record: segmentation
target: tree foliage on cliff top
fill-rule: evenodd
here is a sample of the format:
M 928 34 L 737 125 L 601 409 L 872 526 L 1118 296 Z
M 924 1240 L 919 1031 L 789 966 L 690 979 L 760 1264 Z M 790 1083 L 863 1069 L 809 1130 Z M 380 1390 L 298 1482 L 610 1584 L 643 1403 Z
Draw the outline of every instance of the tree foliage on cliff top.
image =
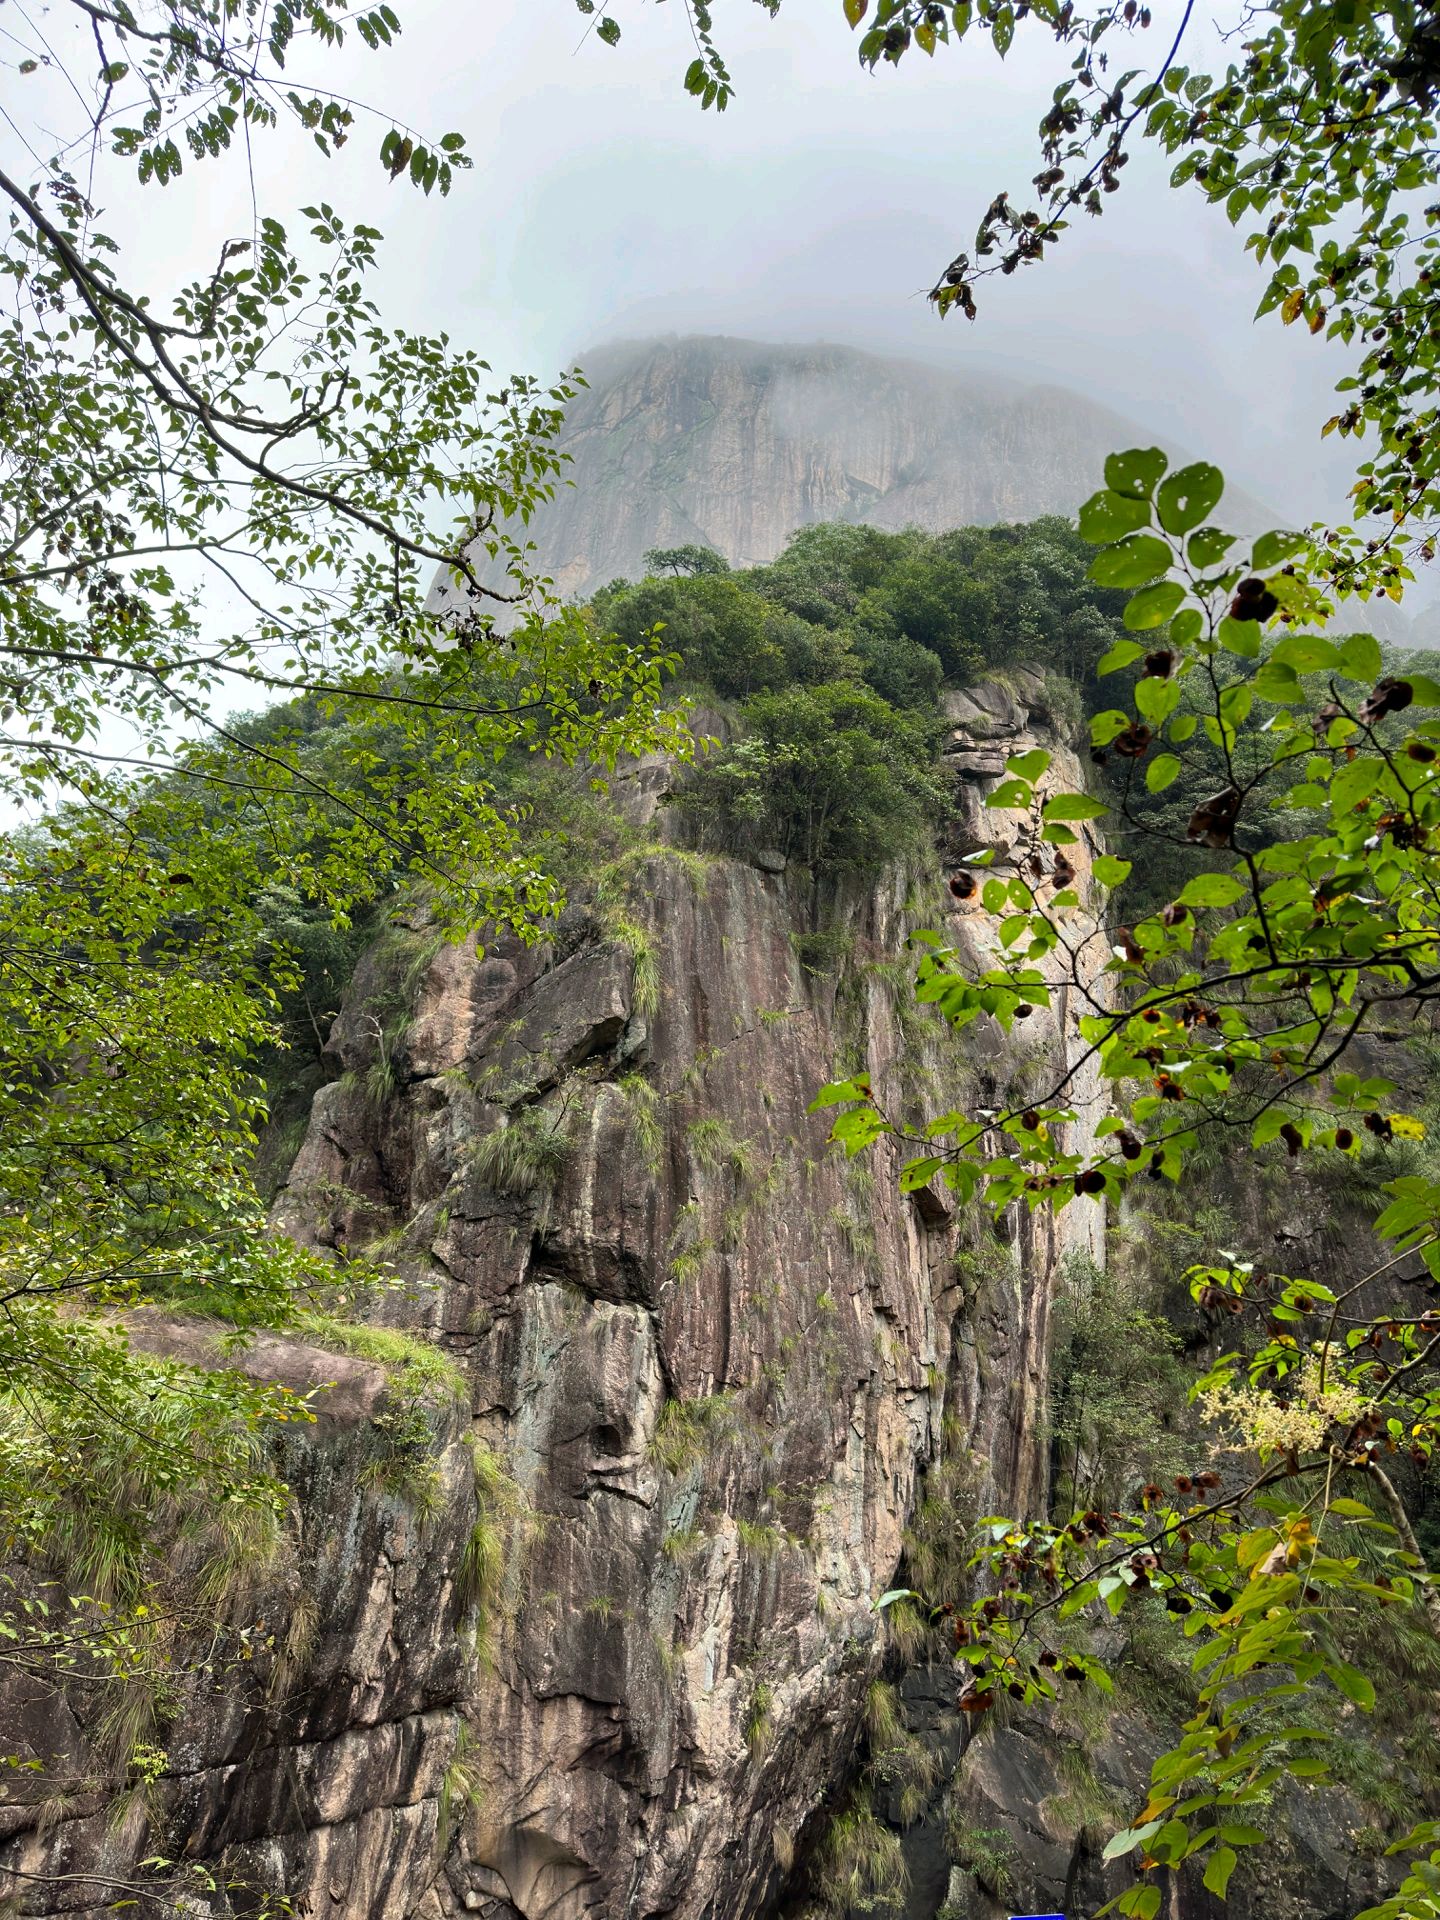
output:
M 818 871 L 871 868 L 922 845 L 944 809 L 933 775 L 943 688 L 1007 665 L 1042 666 L 1081 680 L 1120 635 L 1123 596 L 1086 579 L 1086 547 L 1068 522 L 1046 517 L 1033 523 L 932 534 L 826 522 L 797 532 L 774 563 L 751 570 L 613 583 L 594 597 L 589 614 L 621 643 L 635 647 L 658 628 L 697 694 L 736 701 L 737 739 L 705 756 L 679 798 L 701 836 L 724 847 L 776 850 Z

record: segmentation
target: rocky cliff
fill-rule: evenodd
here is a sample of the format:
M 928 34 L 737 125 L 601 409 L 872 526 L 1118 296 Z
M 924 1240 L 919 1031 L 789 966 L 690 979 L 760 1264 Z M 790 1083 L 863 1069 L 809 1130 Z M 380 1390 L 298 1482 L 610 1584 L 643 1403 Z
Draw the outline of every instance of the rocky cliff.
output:
M 906 933 L 942 918 L 961 943 L 984 940 L 986 916 L 943 890 L 943 863 L 1014 832 L 980 804 L 1008 749 L 1053 740 L 1036 679 L 1023 700 L 992 687 L 953 697 L 952 809 L 939 828 L 941 866 L 819 898 L 809 879 L 669 845 L 654 816 L 670 770 L 641 767 L 617 785 L 640 830 L 543 948 L 424 946 L 406 1021 L 382 1026 L 384 952 L 364 963 L 329 1042 L 337 1077 L 322 1090 L 277 1213 L 290 1233 L 325 1248 L 380 1250 L 403 1282 L 378 1311 L 447 1354 L 463 1375 L 466 1406 L 434 1419 L 426 1494 L 373 1472 L 377 1433 L 391 1445 L 404 1404 L 379 1368 L 294 1347 L 249 1355 L 254 1370 L 338 1381 L 285 1461 L 298 1501 L 285 1566 L 264 1575 L 267 1634 L 219 1679 L 195 1656 L 192 1682 L 158 1710 L 142 1793 L 94 1763 L 100 1710 L 55 1698 L 26 1705 L 25 1750 L 44 1761 L 68 1753 L 72 1798 L 8 1796 L 0 1858 L 27 1914 L 101 1912 L 105 1890 L 172 1874 L 142 1861 L 183 1860 L 191 1911 L 254 1911 L 260 1889 L 329 1920 L 482 1912 L 494 1920 L 711 1914 L 737 1920 L 769 1909 L 804 1863 L 856 1761 L 866 1692 L 889 1656 L 873 1602 L 894 1578 L 923 1479 L 945 1455 L 957 1496 L 953 1520 L 1040 1492 L 1049 1285 L 1069 1245 L 1095 1243 L 1097 1210 L 989 1223 L 957 1217 L 939 1192 L 902 1199 L 886 1169 L 837 1159 L 807 1103 L 836 1066 L 865 1067 L 898 1103 L 944 1087 L 972 1100 L 1025 1077 L 1068 1045 L 1068 1017 L 1035 1019 L 1023 1053 L 993 1034 L 959 1045 L 927 1021 L 902 1052 Z M 204 1329 L 164 1322 L 144 1335 L 197 1353 Z
M 937 911 L 937 876 L 895 874 L 819 906 L 808 878 L 684 852 L 656 837 L 638 844 L 571 913 L 549 949 L 441 950 L 423 979 L 389 1099 L 378 1107 L 358 1090 L 374 1064 L 374 1027 L 347 1013 L 331 1041 L 345 1077 L 323 1092 L 281 1208 L 291 1230 L 337 1246 L 399 1229 L 412 1289 L 403 1317 L 443 1344 L 465 1369 L 477 1432 L 508 1466 L 529 1510 L 507 1538 L 511 1598 L 465 1711 L 478 1763 L 477 1798 L 433 1893 L 433 1911 L 518 1916 L 757 1914 L 773 1901 L 831 1794 L 852 1770 L 865 1692 L 886 1654 L 872 1603 L 895 1575 L 922 1474 L 939 1458 L 946 1419 L 978 1507 L 1032 1497 L 1040 1484 L 1047 1286 L 1067 1243 L 1097 1230 L 1097 1214 L 1017 1221 L 985 1265 L 993 1285 L 978 1301 L 956 1257 L 991 1230 L 955 1218 L 939 1193 L 902 1200 L 883 1171 L 838 1160 L 807 1103 L 838 1061 L 867 1066 L 898 1100 L 904 935 Z M 957 802 L 943 841 L 951 859 L 995 836 L 977 801 L 1004 756 L 1046 723 L 994 690 L 955 705 L 973 723 L 952 740 Z M 976 1091 L 1028 1069 L 995 1041 L 960 1056 L 935 1034 L 924 1057 L 937 1081 L 964 1071 Z M 834 967 L 806 965 L 820 911 Z M 1030 1043 L 1043 1054 L 1065 1045 L 1064 1021 Z M 984 916 L 956 912 L 954 931 L 967 939 Z M 633 796 L 643 812 L 655 806 L 652 781 Z
M 1010 1037 L 974 1026 L 960 1038 L 914 1011 L 905 939 L 928 924 L 982 960 L 993 922 L 945 884 L 982 845 L 1006 868 L 1022 821 L 982 805 L 1012 751 L 1055 748 L 1052 781 L 1081 781 L 1036 675 L 947 695 L 949 799 L 930 866 L 824 891 L 777 859 L 704 858 L 668 837 L 668 764 L 633 766 L 614 785 L 629 829 L 543 947 L 444 945 L 415 926 L 364 960 L 328 1044 L 333 1069 L 277 1207 L 277 1224 L 337 1259 L 364 1248 L 390 1265 L 396 1283 L 372 1302 L 371 1360 L 271 1338 L 238 1350 L 252 1373 L 318 1390 L 316 1426 L 293 1430 L 279 1462 L 295 1495 L 280 1547 L 233 1574 L 166 1642 L 159 1680 L 138 1665 L 120 1698 L 83 1671 L 59 1691 L 4 1654 L 0 1717 L 20 1766 L 0 1788 L 0 1888 L 22 1916 L 92 1920 L 126 1902 L 142 1914 L 364 1920 L 748 1920 L 790 1914 L 835 1920 L 997 1920 L 1017 1908 L 1087 1914 L 1124 1886 L 1130 1868 L 1099 1857 L 1159 1744 L 1155 1720 L 1071 1700 L 1050 1716 L 957 1713 L 955 1671 L 916 1615 L 873 1604 L 899 1577 L 961 1579 L 972 1521 L 1044 1502 L 1049 1313 L 1064 1262 L 1103 1251 L 1098 1206 L 989 1218 L 956 1211 L 941 1190 L 900 1196 L 892 1167 L 838 1158 L 808 1103 L 827 1077 L 866 1067 L 891 1108 L 997 1104 L 1038 1084 L 1076 1044 L 1064 1000 Z M 1292 1794 L 1285 1841 L 1231 1898 L 1237 1920 L 1354 1913 L 1377 1875 L 1353 1842 L 1366 1816 L 1352 1800 Z M 205 1364 L 234 1364 L 213 1327 L 142 1315 L 135 1338 Z M 1182 1883 L 1168 1920 L 1211 1920 L 1210 1896 Z M 1099 1087 L 1080 1081 L 1082 1110 L 1099 1118 Z M 1070 849 L 1083 889 L 1094 846 Z
M 579 357 L 590 385 L 570 408 L 559 444 L 569 458 L 568 481 L 526 529 L 542 567 L 565 597 L 581 597 L 617 576 L 639 578 L 646 549 L 694 542 L 714 548 L 736 567 L 772 560 L 796 528 L 826 519 L 934 530 L 1073 512 L 1096 486 L 1106 453 L 1136 441 L 1137 428 L 1074 394 L 1052 387 L 1023 387 L 832 346 L 771 345 L 721 337 L 694 337 L 598 348 Z

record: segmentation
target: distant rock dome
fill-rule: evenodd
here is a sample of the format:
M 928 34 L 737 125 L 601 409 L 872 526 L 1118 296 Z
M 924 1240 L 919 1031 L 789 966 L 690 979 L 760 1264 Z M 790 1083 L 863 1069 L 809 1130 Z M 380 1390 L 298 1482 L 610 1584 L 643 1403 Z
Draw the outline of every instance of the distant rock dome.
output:
M 537 564 L 565 598 L 582 598 L 615 577 L 639 578 L 646 549 L 696 543 L 712 547 L 736 567 L 762 564 L 775 556 L 797 528 L 827 519 L 936 530 L 1072 512 L 1101 482 L 1104 455 L 1137 439 L 1134 425 L 1065 390 L 954 372 L 835 345 L 776 345 L 719 336 L 692 336 L 607 345 L 578 356 L 590 385 L 573 401 L 558 443 L 571 460 L 553 503 L 537 512 L 524 536 L 535 543 Z

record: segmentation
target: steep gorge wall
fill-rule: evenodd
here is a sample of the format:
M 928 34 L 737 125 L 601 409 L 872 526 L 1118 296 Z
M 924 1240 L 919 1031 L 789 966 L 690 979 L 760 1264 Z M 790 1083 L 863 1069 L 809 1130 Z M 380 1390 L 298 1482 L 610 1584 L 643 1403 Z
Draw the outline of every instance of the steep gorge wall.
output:
M 167 1703 L 163 1759 L 119 1819 L 103 1785 L 58 1808 L 11 1796 L 0 1819 L 0 1865 L 19 1869 L 22 1912 L 90 1914 L 152 1854 L 197 1861 L 219 1884 L 192 1911 L 252 1911 L 263 1887 L 319 1920 L 484 1914 L 492 1920 L 709 1914 L 742 1920 L 772 1905 L 855 1763 L 864 1694 L 887 1654 L 872 1603 L 894 1577 L 923 1475 L 947 1449 L 973 1512 L 1029 1504 L 1041 1491 L 1049 1290 L 1069 1246 L 1095 1246 L 1097 1208 L 990 1222 L 956 1217 L 942 1194 L 900 1197 L 890 1164 L 845 1164 L 807 1103 L 837 1068 L 868 1067 L 888 1104 L 989 1096 L 1048 1067 L 1071 1045 L 1069 1015 L 1036 1017 L 1018 1043 L 911 1021 L 902 942 L 913 925 L 937 923 L 978 954 L 989 922 L 942 890 L 943 869 L 984 843 L 1006 856 L 1018 822 L 981 806 L 1007 751 L 1053 742 L 1036 677 L 1021 700 L 994 687 L 954 698 L 953 807 L 939 827 L 939 869 L 846 889 L 824 906 L 833 966 L 811 970 L 819 905 L 807 876 L 691 854 L 654 835 L 574 903 L 548 947 L 439 948 L 428 957 L 403 1034 L 377 1019 L 379 955 L 363 965 L 329 1043 L 340 1076 L 321 1090 L 277 1217 L 297 1238 L 338 1251 L 380 1244 L 405 1281 L 383 1316 L 442 1345 L 467 1383 L 424 1514 L 364 1471 L 368 1434 L 392 1403 L 379 1370 L 294 1349 L 249 1364 L 339 1380 L 321 1427 L 291 1443 L 300 1520 L 287 1575 L 249 1603 L 271 1621 L 309 1620 L 300 1645 L 278 1631 L 245 1666 Z M 69 1742 L 76 1780 L 92 1772 L 97 1729 L 55 1698 L 32 1709 L 29 1749 L 43 1758 Z M 476 1552 L 473 1441 L 510 1479 L 481 1478 L 482 1553 L 492 1568 L 476 1658 L 461 1565 Z M 621 783 L 627 806 L 651 816 L 669 771 L 652 765 Z M 203 1329 L 165 1324 L 146 1335 L 193 1349 Z M 1074 784 L 1079 770 L 1062 751 L 1055 777 Z
M 480 1770 L 478 1801 L 432 1897 L 433 1911 L 518 1915 L 755 1914 L 777 1893 L 797 1839 L 853 1763 L 863 1694 L 883 1655 L 872 1603 L 894 1576 L 920 1476 L 939 1454 L 945 1412 L 980 1509 L 1038 1495 L 1049 1282 L 1068 1245 L 1097 1231 L 1097 1210 L 1016 1220 L 988 1296 L 966 1309 L 956 1250 L 989 1225 L 956 1221 L 940 1195 L 901 1198 L 890 1167 L 845 1166 L 807 1102 L 838 1065 L 867 1066 L 888 1100 L 905 1101 L 895 964 L 922 907 L 898 873 L 830 905 L 847 952 L 834 973 L 811 973 L 800 961 L 817 909 L 809 880 L 655 844 L 616 878 L 625 936 L 593 904 L 577 903 L 549 950 L 442 951 L 424 979 L 390 1099 L 378 1110 L 361 1090 L 377 1044 L 372 1025 L 343 1015 L 332 1043 L 348 1074 L 323 1092 L 281 1210 L 292 1231 L 338 1246 L 398 1227 L 412 1291 L 402 1315 L 436 1336 L 465 1368 L 477 1429 L 519 1482 L 534 1519 L 511 1537 L 512 1603 L 466 1710 Z M 978 800 L 1011 750 L 1037 737 L 1026 707 L 992 691 L 955 743 L 957 803 L 942 840 L 950 859 L 1005 832 Z M 997 1035 L 961 1050 L 934 1029 L 919 1048 L 937 1090 L 964 1069 L 976 1094 L 1027 1069 Z M 563 1142 L 563 1149 L 516 1170 L 499 1135 Z M 1060 1025 L 1027 1036 L 1027 1050 L 1052 1060 L 1066 1040 Z M 973 910 L 952 915 L 962 945 L 984 924 Z

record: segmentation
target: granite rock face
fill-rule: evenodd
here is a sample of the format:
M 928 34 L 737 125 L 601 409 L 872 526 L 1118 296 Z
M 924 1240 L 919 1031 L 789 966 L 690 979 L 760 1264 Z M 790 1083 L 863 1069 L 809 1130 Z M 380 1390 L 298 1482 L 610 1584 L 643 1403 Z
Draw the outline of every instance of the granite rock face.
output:
M 1074 511 L 1098 483 L 1106 453 L 1136 440 L 1134 426 L 1068 391 L 983 379 L 831 345 L 773 345 L 715 335 L 606 346 L 580 356 L 589 384 L 571 406 L 558 443 L 571 460 L 567 484 L 526 529 L 562 594 L 581 598 L 617 576 L 640 578 L 647 549 L 693 543 L 710 546 L 739 568 L 771 561 L 798 527 L 829 520 L 939 530 Z
M 887 875 L 820 904 L 806 876 L 650 841 L 570 911 L 549 946 L 429 947 L 399 1039 L 375 1015 L 392 991 L 379 950 L 363 962 L 328 1042 L 337 1077 L 319 1091 L 276 1221 L 299 1240 L 338 1252 L 383 1241 L 404 1286 L 384 1306 L 392 1325 L 437 1343 L 463 1373 L 467 1403 L 432 1418 L 423 1495 L 387 1474 L 408 1409 L 381 1367 L 271 1337 L 229 1354 L 202 1323 L 137 1315 L 131 1337 L 159 1352 L 319 1390 L 316 1424 L 292 1430 L 281 1465 L 295 1496 L 284 1550 L 166 1647 L 182 1678 L 117 1745 L 102 1687 L 43 1688 L 8 1669 L 0 1708 L 11 1752 L 42 1763 L 0 1795 L 0 1881 L 26 1915 L 98 1915 L 133 1895 L 144 1912 L 261 1913 L 266 1897 L 325 1920 L 751 1915 L 772 1907 L 806 1834 L 853 1767 L 864 1691 L 887 1654 L 872 1602 L 892 1581 L 921 1478 L 950 1434 L 975 1502 L 1024 1504 L 1040 1490 L 1048 1287 L 1068 1243 L 1099 1234 L 1098 1211 L 992 1226 L 957 1215 L 945 1191 L 899 1196 L 892 1165 L 844 1162 L 808 1103 L 825 1079 L 863 1066 L 895 1107 L 995 1091 L 1070 1045 L 1067 1016 L 1034 1020 L 1023 1058 L 996 1033 L 957 1043 L 940 1022 L 913 1023 L 902 943 L 922 923 L 979 953 L 989 919 L 942 885 L 981 844 L 1009 859 L 1015 818 L 983 811 L 979 743 L 1050 741 L 1048 717 L 1013 694 L 955 696 L 951 804 L 938 872 Z M 646 822 L 671 774 L 649 763 L 617 781 L 617 805 Z M 986 1284 L 966 1280 L 966 1255 L 984 1243 Z
M 318 1388 L 315 1425 L 295 1429 L 279 1463 L 295 1497 L 284 1551 L 236 1574 L 200 1619 L 191 1605 L 182 1631 L 139 1653 L 134 1680 L 54 1687 L 11 1658 L 0 1681 L 4 1751 L 20 1761 L 0 1799 L 0 1885 L 21 1915 L 93 1920 L 124 1907 L 144 1915 L 258 1913 L 264 1893 L 282 1894 L 306 1916 L 418 1912 L 425 1896 L 473 1663 L 463 1566 L 477 1506 L 468 1425 L 457 1409 L 428 1435 L 424 1510 L 407 1494 L 385 1491 L 393 1392 L 382 1368 L 285 1339 L 264 1338 L 239 1358 L 245 1370 L 303 1392 Z M 144 1314 L 131 1329 L 137 1346 L 204 1365 L 237 1364 L 204 1324 Z M 147 1686 L 147 1669 L 166 1673 L 160 1690 Z M 157 1870 L 156 1855 L 180 1864 Z
M 991 923 L 939 883 L 998 833 L 1002 863 L 1018 821 L 980 806 L 991 780 L 963 764 L 968 719 L 988 701 L 984 738 L 1053 743 L 1044 713 L 989 689 L 955 705 L 954 804 L 942 831 L 943 872 L 887 878 L 829 902 L 831 968 L 806 968 L 817 903 L 803 878 L 654 843 L 622 876 L 623 925 L 580 900 L 548 948 L 442 949 L 428 966 L 383 1105 L 361 1092 L 377 1044 L 363 971 L 330 1042 L 343 1076 L 323 1090 L 278 1213 L 290 1232 L 323 1246 L 354 1246 L 397 1231 L 408 1289 L 393 1315 L 440 1342 L 466 1373 L 475 1431 L 516 1479 L 530 1513 L 508 1527 L 506 1601 L 492 1622 L 493 1664 L 476 1672 L 464 1710 L 477 1772 L 475 1799 L 416 1913 L 521 1916 L 753 1915 L 775 1902 L 799 1842 L 853 1764 L 864 1692 L 886 1655 L 871 1603 L 892 1581 L 921 1477 L 940 1452 L 943 1415 L 976 1503 L 1025 1503 L 1040 1492 L 1049 1282 L 1068 1245 L 1096 1245 L 1098 1209 L 1008 1223 L 1003 1232 L 956 1214 L 945 1192 L 900 1197 L 888 1166 L 848 1165 L 826 1148 L 827 1119 L 806 1109 L 836 1067 L 868 1068 L 887 1101 L 916 1102 L 915 1075 L 995 1091 L 1069 1045 L 1069 1015 L 1034 1020 L 1023 1059 L 998 1034 L 955 1039 L 927 1020 L 902 1047 L 904 935 L 936 921 L 978 953 Z M 965 1284 L 965 1252 L 984 1240 L 986 1284 Z M 352 1920 L 379 1913 L 357 1889 Z M 1055 778 L 1079 779 L 1063 754 Z

